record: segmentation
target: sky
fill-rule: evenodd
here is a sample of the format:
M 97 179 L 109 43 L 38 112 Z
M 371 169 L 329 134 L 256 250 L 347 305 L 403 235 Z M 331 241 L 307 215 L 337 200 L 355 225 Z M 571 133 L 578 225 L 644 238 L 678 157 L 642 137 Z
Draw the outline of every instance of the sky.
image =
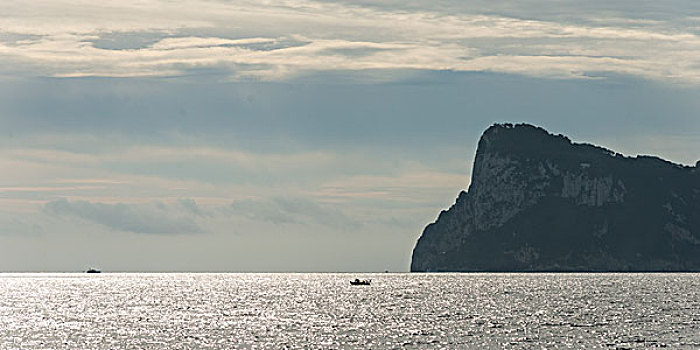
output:
M 92 266 L 108 271 L 408 271 L 412 248 L 423 229 L 469 185 L 471 165 L 480 133 L 495 122 L 527 122 L 570 137 L 573 141 L 594 143 L 627 155 L 648 154 L 691 166 L 700 159 L 700 4 L 694 1 L 317 1 L 131 0 L 108 1 L 64 0 L 0 1 L 0 271 L 80 271 Z

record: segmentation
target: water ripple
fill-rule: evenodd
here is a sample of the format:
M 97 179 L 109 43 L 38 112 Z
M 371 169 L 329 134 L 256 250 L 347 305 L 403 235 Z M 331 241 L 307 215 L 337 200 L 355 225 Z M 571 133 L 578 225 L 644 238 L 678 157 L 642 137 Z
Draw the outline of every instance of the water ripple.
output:
M 373 279 L 372 286 L 350 286 L 348 281 L 357 276 L 341 274 L 0 274 L 0 349 L 289 349 L 306 348 L 329 349 L 423 349 L 443 348 L 462 349 L 528 349 L 532 348 L 565 349 L 646 349 L 655 348 L 698 349 L 700 343 L 700 274 L 377 274 L 360 276 Z

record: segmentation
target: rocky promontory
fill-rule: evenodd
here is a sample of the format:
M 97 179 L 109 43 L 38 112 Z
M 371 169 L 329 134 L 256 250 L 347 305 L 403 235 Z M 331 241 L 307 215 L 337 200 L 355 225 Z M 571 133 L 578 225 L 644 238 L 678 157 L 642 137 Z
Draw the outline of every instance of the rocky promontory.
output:
M 654 156 L 628 157 L 595 145 L 574 143 L 565 136 L 551 134 L 541 128 L 525 124 L 497 124 L 486 130 L 479 141 L 468 191 L 460 193 L 454 205 L 441 213 L 436 221 L 425 228 L 413 251 L 410 271 L 700 271 L 700 167 L 678 165 Z

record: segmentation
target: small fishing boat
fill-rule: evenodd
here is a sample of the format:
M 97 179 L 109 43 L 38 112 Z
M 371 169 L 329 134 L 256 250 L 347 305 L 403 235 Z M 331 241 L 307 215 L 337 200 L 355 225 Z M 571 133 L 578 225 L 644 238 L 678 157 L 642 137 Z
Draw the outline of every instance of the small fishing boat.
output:
M 370 285 L 371 283 L 371 279 L 365 280 L 355 279 L 354 281 L 350 281 L 350 284 L 353 285 Z
M 90 269 L 86 270 L 86 273 L 101 273 L 101 271 L 97 269 L 92 268 L 88 268 Z

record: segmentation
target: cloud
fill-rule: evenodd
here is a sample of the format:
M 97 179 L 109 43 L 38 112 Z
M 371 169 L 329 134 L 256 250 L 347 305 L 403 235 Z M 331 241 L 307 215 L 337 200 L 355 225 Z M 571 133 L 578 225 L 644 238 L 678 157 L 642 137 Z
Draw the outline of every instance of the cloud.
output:
M 24 213 L 13 213 L 0 211 L 0 237 L 5 236 L 37 237 L 42 235 L 45 230 L 43 225 L 37 222 L 37 217 L 35 215 Z
M 70 201 L 63 198 L 45 203 L 44 209 L 52 214 L 76 217 L 117 230 L 146 234 L 190 234 L 204 232 L 195 219 L 199 213 L 199 209 L 193 200 L 181 200 L 172 204 L 168 204 L 161 202 L 155 202 L 139 204 L 123 203 L 107 203 L 83 201 Z
M 352 200 L 363 200 L 382 201 L 385 207 L 392 204 L 433 206 L 436 199 L 441 198 L 450 198 L 452 192 L 466 188 L 468 181 L 466 174 L 429 171 L 420 166 L 416 166 L 416 168 L 390 176 L 386 175 L 367 175 L 345 176 L 326 183 L 314 194 L 329 200 L 339 201 Z
M 229 208 L 230 213 L 256 220 L 268 222 L 279 225 L 297 224 L 308 225 L 320 225 L 332 228 L 346 230 L 359 228 L 359 223 L 350 218 L 341 211 L 331 205 L 321 204 L 312 200 L 300 197 L 274 197 L 265 199 L 247 199 L 234 201 Z
M 70 192 L 65 195 L 73 198 L 74 194 L 129 187 L 144 187 L 137 182 L 145 183 L 147 179 L 134 179 L 133 175 L 197 181 L 221 185 L 237 181 L 241 183 L 271 185 L 285 180 L 298 181 L 297 177 L 289 177 L 292 173 L 306 178 L 319 177 L 314 175 L 332 165 L 340 166 L 336 153 L 319 151 L 294 152 L 283 150 L 276 153 L 267 152 L 263 153 L 220 147 L 192 147 L 163 145 L 155 146 L 128 146 L 124 150 L 114 145 L 107 150 L 67 151 L 44 148 L 0 148 L 0 165 L 6 165 L 11 171 L 6 172 L 5 178 L 15 178 L 16 184 L 6 182 L 6 186 L 0 186 L 0 193 L 39 192 Z M 36 177 L 45 179 L 46 173 L 54 168 L 58 175 L 58 181 L 44 182 L 30 186 L 25 185 L 32 180 L 24 173 L 29 167 L 38 167 L 44 169 L 35 171 Z M 77 180 L 75 172 L 79 169 L 106 169 L 97 177 L 104 176 L 110 179 L 101 181 L 93 181 L 94 177 L 80 179 L 80 183 L 70 184 L 66 179 Z M 188 184 L 168 183 L 167 186 L 183 187 Z
M 155 159 L 165 163 L 170 162 L 190 162 L 205 159 L 215 163 L 221 163 L 232 164 L 241 169 L 257 170 L 273 168 L 277 170 L 287 170 L 291 168 L 303 168 L 319 164 L 329 164 L 335 160 L 335 154 L 320 152 L 288 153 L 257 153 L 238 150 L 212 147 L 155 146 L 133 146 L 125 149 L 113 150 L 92 153 L 67 151 L 51 149 L 33 149 L 27 148 L 9 149 L 0 151 L 0 156 L 12 159 L 30 160 L 43 163 L 78 164 L 133 163 L 141 164 L 151 162 Z M 110 180 L 95 183 L 114 182 Z
M 700 69 L 694 60 L 700 53 L 700 38 L 695 31 L 697 20 L 678 13 L 665 13 L 665 18 L 643 18 L 651 15 L 638 10 L 635 2 L 615 5 L 614 10 L 601 13 L 576 4 L 561 4 L 559 10 L 540 13 L 530 10 L 541 6 L 500 6 L 496 4 L 473 6 L 446 3 L 442 6 L 419 3 L 370 5 L 294 0 L 282 2 L 260 2 L 186 1 L 174 3 L 160 0 L 80 3 L 81 11 L 75 11 L 77 0 L 39 1 L 29 3 L 8 1 L 0 5 L 0 62 L 13 74 L 64 77 L 104 76 L 110 77 L 179 76 L 215 69 L 222 79 L 285 80 L 316 72 L 386 70 L 481 71 L 502 72 L 549 78 L 585 78 L 590 71 L 633 75 L 654 79 L 699 83 Z M 681 3 L 680 7 L 690 7 L 693 3 Z

